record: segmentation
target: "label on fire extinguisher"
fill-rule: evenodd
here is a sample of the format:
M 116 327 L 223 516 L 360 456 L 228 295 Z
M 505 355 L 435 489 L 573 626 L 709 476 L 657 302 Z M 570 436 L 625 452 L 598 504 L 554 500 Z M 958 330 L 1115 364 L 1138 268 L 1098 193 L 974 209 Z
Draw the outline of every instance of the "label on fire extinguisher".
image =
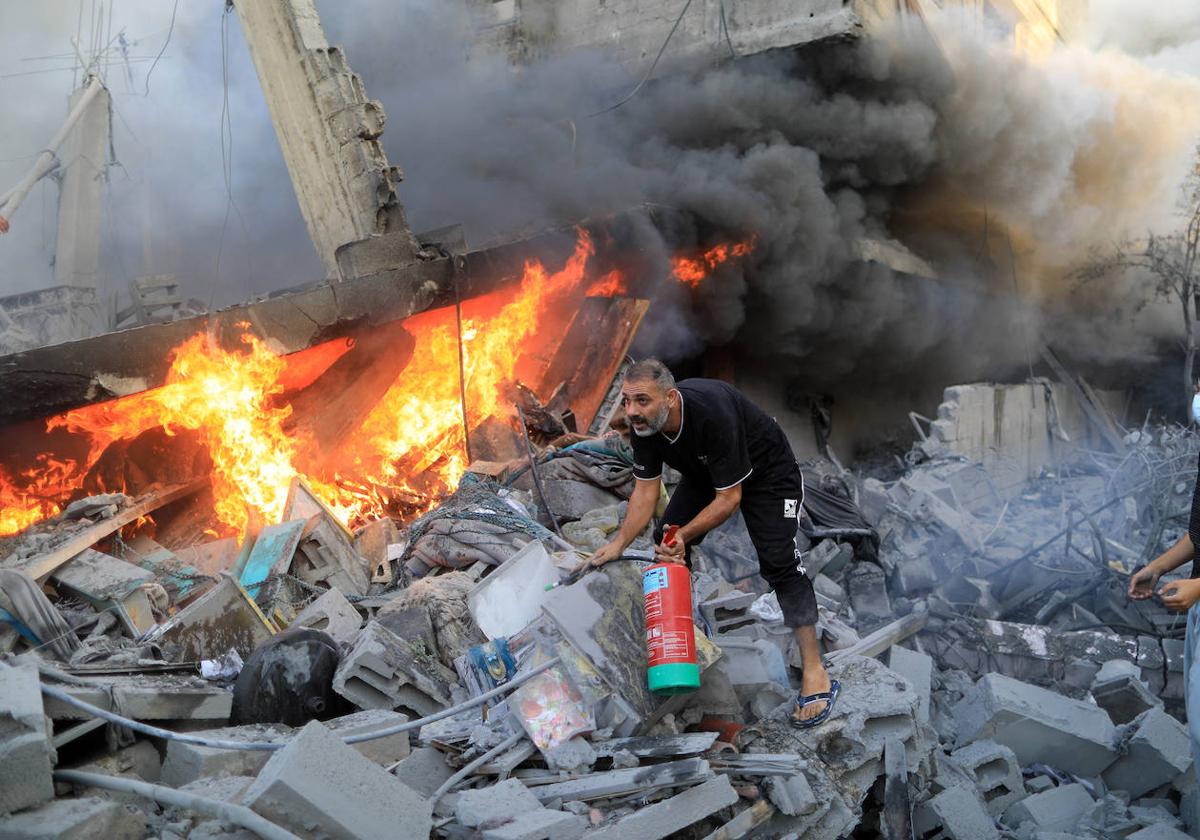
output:
M 692 655 L 689 644 L 688 635 L 684 630 L 667 630 L 662 627 L 652 627 L 647 629 L 646 638 L 648 657 L 648 662 L 651 666 L 669 661 L 689 660 Z

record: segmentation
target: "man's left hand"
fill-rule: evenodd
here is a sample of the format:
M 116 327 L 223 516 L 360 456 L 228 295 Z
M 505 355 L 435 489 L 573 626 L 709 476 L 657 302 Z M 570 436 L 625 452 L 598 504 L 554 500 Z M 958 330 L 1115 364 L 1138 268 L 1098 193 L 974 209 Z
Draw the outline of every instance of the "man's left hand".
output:
M 1200 579 L 1186 579 L 1168 583 L 1161 587 L 1159 592 L 1163 605 L 1172 611 L 1185 612 L 1200 600 Z
M 669 545 L 664 541 L 659 543 L 655 549 L 655 558 L 656 562 L 685 563 L 685 543 L 678 531 L 674 536 L 672 543 Z

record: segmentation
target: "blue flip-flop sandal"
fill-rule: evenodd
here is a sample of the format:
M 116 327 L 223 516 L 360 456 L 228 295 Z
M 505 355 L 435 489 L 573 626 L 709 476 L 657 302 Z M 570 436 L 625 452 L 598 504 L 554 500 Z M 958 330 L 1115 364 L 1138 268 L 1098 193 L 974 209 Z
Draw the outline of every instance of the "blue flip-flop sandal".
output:
M 792 725 L 797 728 L 804 729 L 814 728 L 828 720 L 832 712 L 840 690 L 840 683 L 836 679 L 831 681 L 830 691 L 797 697 L 797 707 L 801 709 L 812 703 L 826 701 L 826 706 L 818 715 L 806 720 L 797 720 L 793 713 L 790 717 Z

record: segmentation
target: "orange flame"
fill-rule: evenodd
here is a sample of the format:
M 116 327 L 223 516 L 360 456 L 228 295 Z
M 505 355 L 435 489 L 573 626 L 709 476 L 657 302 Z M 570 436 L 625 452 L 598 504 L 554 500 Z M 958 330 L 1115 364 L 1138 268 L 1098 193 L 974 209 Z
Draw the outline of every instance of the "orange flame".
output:
M 744 257 L 753 251 L 757 244 L 757 235 L 735 244 L 723 243 L 712 247 L 695 257 L 673 257 L 671 261 L 674 276 L 682 282 L 694 288 L 698 287 L 703 279 L 714 269 L 734 257 Z
M 300 476 L 347 526 L 381 516 L 398 503 L 410 511 L 435 504 L 437 497 L 453 489 L 467 468 L 459 377 L 458 323 L 453 307 L 413 315 L 404 325 L 416 339 L 412 359 L 336 457 L 319 460 L 339 464 L 335 474 L 325 474 L 308 446 L 286 432 L 291 407 L 281 403 L 284 393 L 312 382 L 350 346 L 345 340 L 332 341 L 284 358 L 273 351 L 260 339 L 246 333 L 240 350 L 226 351 L 201 333 L 176 347 L 165 384 L 152 390 L 66 412 L 47 421 L 46 430 L 65 430 L 86 443 L 86 454 L 77 461 L 40 456 L 36 468 L 17 474 L 0 472 L 0 535 L 14 533 L 57 512 L 110 445 L 159 427 L 169 434 L 192 429 L 211 458 L 215 517 L 232 532 L 244 532 L 251 510 L 266 523 L 280 521 L 292 479 Z M 573 253 L 559 271 L 551 272 L 534 259 L 527 262 L 518 286 L 462 303 L 462 347 L 469 429 L 495 415 L 508 415 L 518 365 L 544 365 L 545 360 L 521 357 L 536 346 L 557 347 L 581 296 L 622 294 L 626 281 L 616 270 L 590 282 L 586 270 L 595 248 L 589 235 L 581 230 Z M 715 246 L 696 258 L 673 260 L 676 276 L 694 286 L 707 270 L 753 249 L 754 239 L 740 244 Z

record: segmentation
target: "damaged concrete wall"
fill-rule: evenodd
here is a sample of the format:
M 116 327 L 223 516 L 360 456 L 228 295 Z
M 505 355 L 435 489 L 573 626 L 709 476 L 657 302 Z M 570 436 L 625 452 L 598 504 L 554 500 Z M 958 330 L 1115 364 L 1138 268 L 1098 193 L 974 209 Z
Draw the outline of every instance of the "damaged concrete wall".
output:
M 601 46 L 613 52 L 619 61 L 640 73 L 652 61 L 681 13 L 682 6 L 637 0 L 471 0 L 470 6 L 479 30 L 479 49 L 504 53 L 515 63 Z M 741 56 L 798 45 L 826 38 L 856 34 L 860 19 L 843 0 L 803 0 L 794 3 L 777 0 L 743 0 L 737 3 L 725 3 L 720 0 L 701 0 L 689 6 L 659 64 L 660 69 L 679 70 L 730 57 L 731 52 Z

